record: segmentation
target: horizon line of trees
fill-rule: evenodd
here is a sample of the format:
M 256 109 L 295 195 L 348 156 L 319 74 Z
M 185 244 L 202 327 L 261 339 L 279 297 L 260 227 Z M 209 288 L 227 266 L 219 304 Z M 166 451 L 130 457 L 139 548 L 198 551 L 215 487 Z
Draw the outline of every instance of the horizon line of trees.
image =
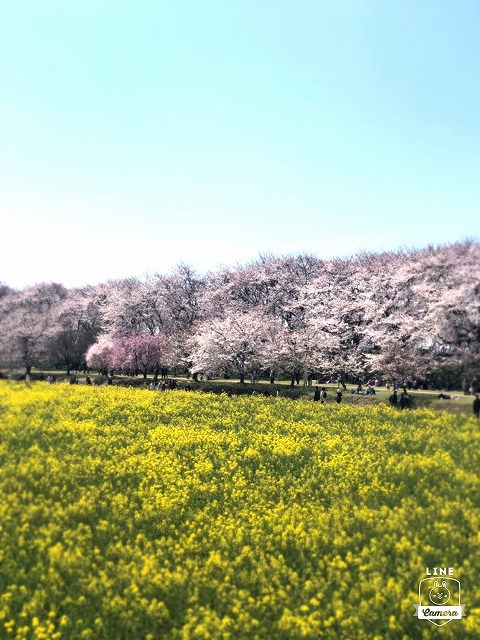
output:
M 392 378 L 478 375 L 480 363 L 480 242 L 471 239 L 447 245 L 379 253 L 365 252 L 349 258 L 323 260 L 308 254 L 283 257 L 265 255 L 243 266 L 227 267 L 202 275 L 186 264 L 179 264 L 171 274 L 157 274 L 144 281 L 134 277 L 78 288 L 67 288 L 58 283 L 40 283 L 18 290 L 0 284 L 0 368 L 11 370 L 56 363 L 65 366 L 68 374 L 73 366 L 85 361 L 93 368 L 148 372 L 167 367 L 183 366 L 193 374 L 201 373 L 209 376 L 238 375 L 242 381 L 252 372 L 268 373 L 272 382 L 280 375 L 296 378 L 304 373 L 333 373 L 345 376 L 378 376 Z

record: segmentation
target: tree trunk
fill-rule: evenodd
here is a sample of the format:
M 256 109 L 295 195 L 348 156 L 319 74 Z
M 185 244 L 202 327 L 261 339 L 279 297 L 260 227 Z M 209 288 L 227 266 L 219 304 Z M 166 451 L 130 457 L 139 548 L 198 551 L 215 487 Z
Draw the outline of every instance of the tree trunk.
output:
M 244 384 L 245 378 L 245 376 L 243 372 L 241 373 L 240 374 L 240 383 L 243 384 Z
M 31 373 L 31 371 L 32 365 L 26 365 L 26 375 L 30 375 Z

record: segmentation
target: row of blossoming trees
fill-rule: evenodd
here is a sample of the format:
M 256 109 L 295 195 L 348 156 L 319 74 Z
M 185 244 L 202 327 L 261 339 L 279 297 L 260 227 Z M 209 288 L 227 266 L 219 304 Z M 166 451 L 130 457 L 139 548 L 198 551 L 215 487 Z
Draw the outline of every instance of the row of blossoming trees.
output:
M 480 368 L 480 242 L 472 240 L 445 246 L 376 254 L 366 253 L 347 259 L 322 260 L 309 255 L 282 257 L 264 256 L 245 266 L 230 267 L 202 276 L 183 263 L 167 276 L 159 274 L 145 281 L 133 278 L 70 290 L 59 284 L 37 284 L 17 292 L 4 285 L 0 286 L 0 366 L 5 369 L 29 368 L 46 364 L 67 366 L 67 370 L 86 360 L 94 368 L 147 372 L 164 367 L 183 366 L 193 373 L 244 376 L 253 371 L 268 372 L 272 380 L 279 375 L 299 376 L 305 371 L 425 377 L 443 369 L 471 376 Z

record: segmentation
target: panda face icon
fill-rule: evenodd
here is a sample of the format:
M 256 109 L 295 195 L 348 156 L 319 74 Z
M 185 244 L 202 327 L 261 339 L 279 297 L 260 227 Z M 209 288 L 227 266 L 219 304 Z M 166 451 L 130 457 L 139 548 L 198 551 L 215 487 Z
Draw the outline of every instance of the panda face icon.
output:
M 429 593 L 429 597 L 432 603 L 436 605 L 445 605 L 449 601 L 450 597 L 450 592 L 446 586 L 446 581 L 443 581 L 441 587 L 438 582 L 439 581 L 434 581 L 434 588 L 431 589 Z

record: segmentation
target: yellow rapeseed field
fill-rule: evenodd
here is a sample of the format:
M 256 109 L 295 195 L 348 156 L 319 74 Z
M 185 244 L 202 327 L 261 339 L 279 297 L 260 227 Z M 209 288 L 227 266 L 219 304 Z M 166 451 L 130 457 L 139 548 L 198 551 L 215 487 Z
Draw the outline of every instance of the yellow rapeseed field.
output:
M 0 382 L 0 638 L 47 640 L 323 639 L 388 640 L 444 638 L 478 639 L 480 635 L 480 427 L 474 418 L 425 411 L 399 412 L 383 405 L 367 408 L 290 401 L 281 398 L 213 396 L 181 391 L 155 392 L 122 388 L 16 383 Z M 425 567 L 454 567 L 454 576 L 461 580 L 467 617 L 439 628 L 414 616 L 419 580 L 425 577 Z

